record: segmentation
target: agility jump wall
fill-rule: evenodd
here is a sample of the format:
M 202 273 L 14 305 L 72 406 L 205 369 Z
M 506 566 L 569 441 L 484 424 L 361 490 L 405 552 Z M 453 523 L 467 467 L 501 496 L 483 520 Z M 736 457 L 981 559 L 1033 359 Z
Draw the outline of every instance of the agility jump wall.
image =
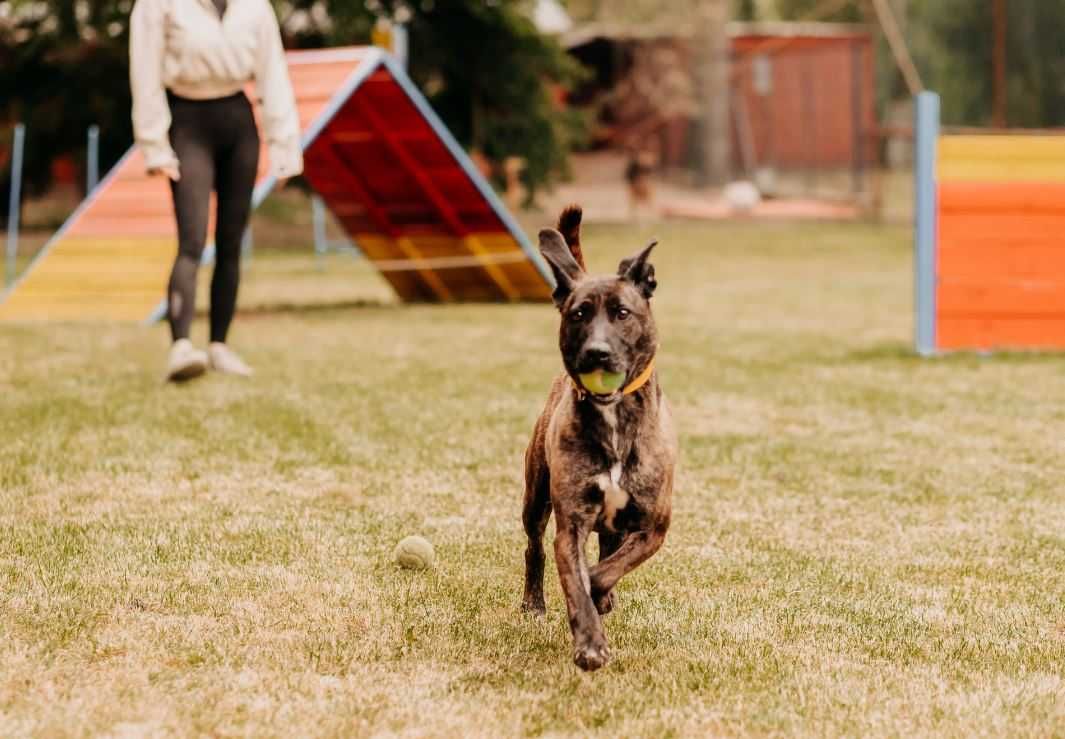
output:
M 403 300 L 433 302 L 547 300 L 550 296 L 550 274 L 534 247 L 404 71 L 388 54 L 370 46 L 295 52 L 287 55 L 301 125 L 306 181 L 318 193 L 351 238 Z M 119 162 L 49 242 L 10 290 L 0 296 L 0 320 L 84 320 L 155 321 L 165 315 L 164 288 L 178 239 L 167 184 L 162 178 L 147 178 L 141 153 L 134 148 Z M 274 187 L 264 146 L 252 205 L 258 206 Z
M 941 135 L 939 121 L 939 97 L 933 93 L 923 93 L 917 98 L 915 174 L 916 210 L 915 244 L 916 348 L 923 355 L 952 350 L 1065 349 L 1065 135 L 1041 134 Z

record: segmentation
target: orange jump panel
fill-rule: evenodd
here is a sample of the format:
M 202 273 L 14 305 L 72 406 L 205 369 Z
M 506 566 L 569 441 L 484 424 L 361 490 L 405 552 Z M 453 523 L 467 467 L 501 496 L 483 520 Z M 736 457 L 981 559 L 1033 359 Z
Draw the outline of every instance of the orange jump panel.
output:
M 1005 183 L 1001 182 L 943 182 L 939 188 L 939 207 L 936 303 L 936 344 L 940 349 L 1065 348 L 1065 183 Z
M 1016 316 L 940 317 L 937 323 L 937 343 L 940 349 L 968 349 L 991 350 L 1007 348 L 1040 349 L 1048 350 L 1065 348 L 1065 314 L 1057 316 L 1029 317 Z
M 946 180 L 941 182 L 939 193 L 939 207 L 941 212 L 1021 213 L 1059 214 L 1065 216 L 1065 183 L 1017 182 L 971 182 Z

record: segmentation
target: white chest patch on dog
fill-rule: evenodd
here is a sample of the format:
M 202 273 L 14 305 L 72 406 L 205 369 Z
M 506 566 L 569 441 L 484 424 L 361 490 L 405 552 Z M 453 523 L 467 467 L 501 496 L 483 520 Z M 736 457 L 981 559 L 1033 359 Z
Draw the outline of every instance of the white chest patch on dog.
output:
M 598 476 L 597 482 L 604 495 L 603 512 L 604 521 L 608 527 L 613 528 L 614 518 L 619 510 L 625 508 L 629 500 L 629 495 L 620 485 L 622 469 L 620 463 L 615 463 L 608 473 L 604 473 Z

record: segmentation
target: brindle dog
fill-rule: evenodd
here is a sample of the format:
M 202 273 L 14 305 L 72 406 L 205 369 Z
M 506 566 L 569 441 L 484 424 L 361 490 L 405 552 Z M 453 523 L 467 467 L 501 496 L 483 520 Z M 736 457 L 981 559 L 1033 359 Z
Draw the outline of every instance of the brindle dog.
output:
M 544 532 L 552 510 L 556 518 L 555 559 L 565 597 L 574 644 L 574 662 L 584 670 L 592 671 L 604 666 L 610 657 L 601 617 L 615 606 L 614 585 L 661 547 L 670 522 L 672 489 L 677 446 L 669 408 L 653 365 L 658 342 L 650 301 L 656 285 L 653 267 L 647 260 L 655 242 L 620 264 L 617 276 L 590 277 L 586 272 L 579 237 L 581 210 L 575 205 L 562 213 L 558 228 L 540 232 L 540 249 L 558 281 L 553 296 L 561 315 L 560 346 L 565 373 L 556 378 L 526 453 L 523 522 L 528 538 L 523 610 L 544 614 Z M 582 387 L 578 375 L 599 369 L 626 374 L 623 388 L 607 395 L 596 395 Z M 590 533 L 598 534 L 599 562 L 590 567 L 584 550 Z

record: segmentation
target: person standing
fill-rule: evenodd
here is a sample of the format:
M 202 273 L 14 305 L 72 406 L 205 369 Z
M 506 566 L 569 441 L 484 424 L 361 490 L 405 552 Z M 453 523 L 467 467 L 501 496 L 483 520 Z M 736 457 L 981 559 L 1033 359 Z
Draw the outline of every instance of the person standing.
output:
M 178 233 L 178 250 L 167 288 L 167 315 L 172 339 L 167 368 L 167 379 L 180 382 L 202 375 L 208 368 L 246 377 L 252 370 L 226 343 L 236 303 L 240 274 L 240 245 L 248 221 L 261 144 L 251 104 L 242 89 L 253 80 L 262 104 L 262 119 L 272 174 L 281 181 L 303 172 L 299 121 L 276 16 L 268 0 L 136 0 L 131 16 L 130 47 L 133 128 L 136 142 L 143 153 L 148 173 L 169 178 Z M 212 190 L 216 192 L 215 265 L 210 288 L 210 342 L 206 352 L 195 347 L 188 337 L 195 310 L 197 274 L 207 236 L 209 201 Z

